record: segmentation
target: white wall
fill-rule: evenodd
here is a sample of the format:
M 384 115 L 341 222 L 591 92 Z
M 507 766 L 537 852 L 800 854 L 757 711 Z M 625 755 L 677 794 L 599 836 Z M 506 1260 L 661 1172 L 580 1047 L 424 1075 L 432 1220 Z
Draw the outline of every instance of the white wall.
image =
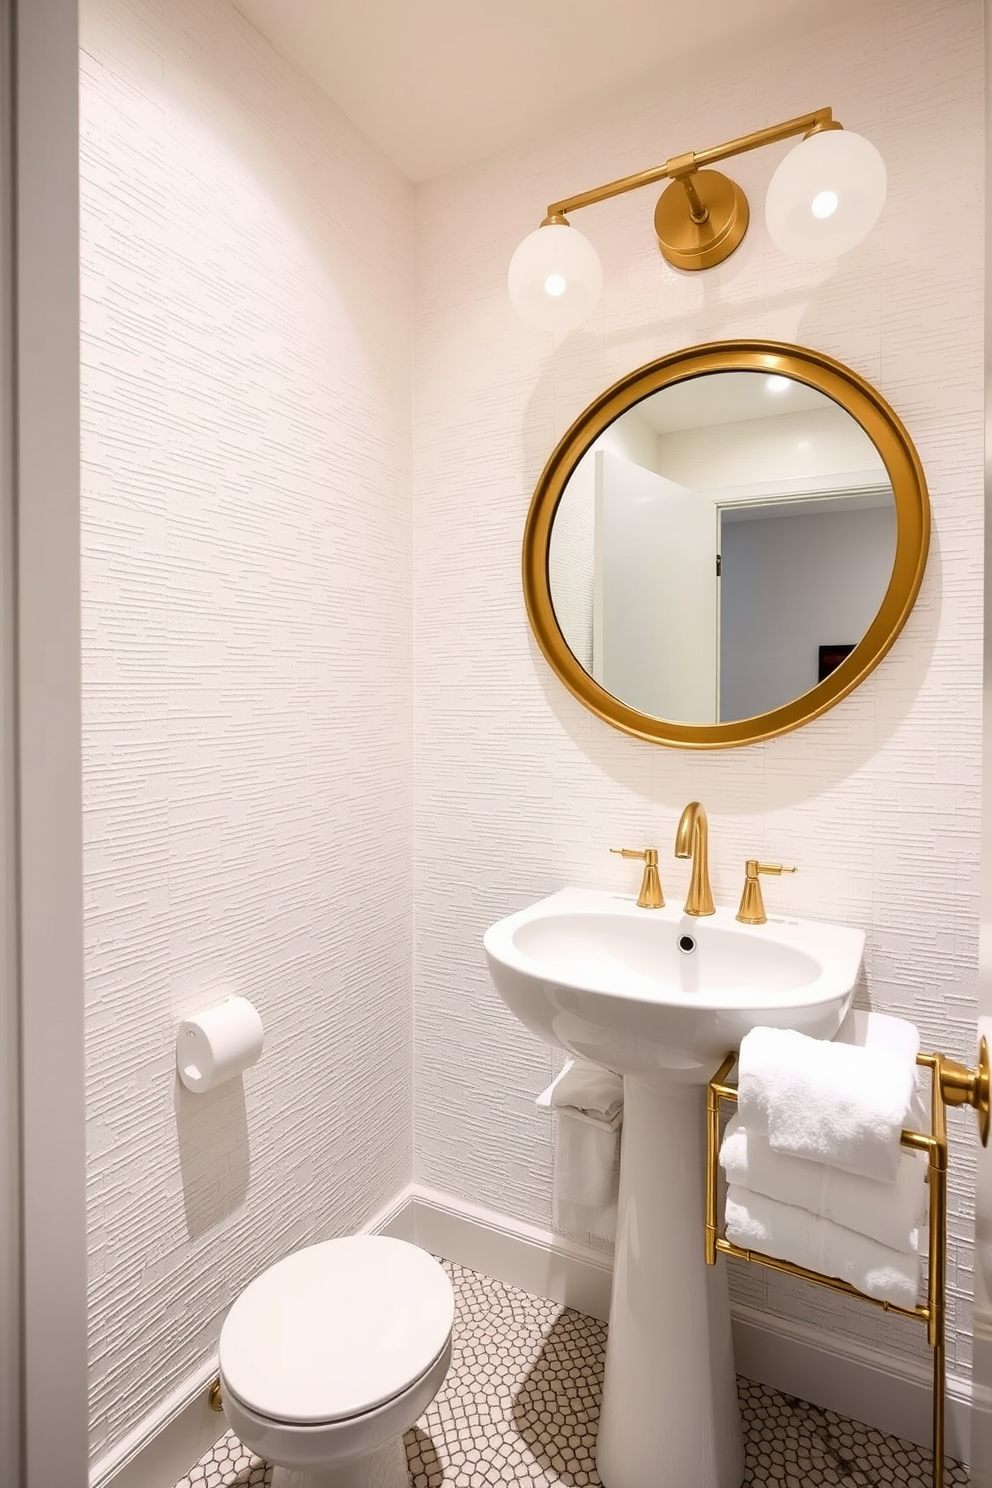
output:
M 878 610 L 891 576 L 895 545 L 895 516 L 892 504 L 886 507 L 795 513 L 786 509 L 762 519 L 723 522 L 721 532 L 722 579 L 720 585 L 720 720 L 750 717 L 788 703 L 816 685 L 818 678 L 818 647 L 822 644 L 858 644 Z
M 412 189 L 311 83 L 281 60 L 226 0 L 87 0 L 82 10 L 83 621 L 92 1451 L 103 1455 L 211 1354 L 226 1305 L 261 1267 L 301 1243 L 356 1229 L 408 1180 L 411 1166 L 410 431 Z M 244 1078 L 201 1098 L 175 1088 L 175 1023 L 231 988 L 252 998 L 266 1023 L 265 1055 Z
M 684 802 L 698 796 L 709 809 L 715 895 L 734 904 L 749 855 L 799 863 L 801 873 L 774 891 L 792 912 L 864 925 L 869 934 L 863 997 L 919 1022 L 925 1046 L 971 1057 L 975 1011 L 981 654 L 981 579 L 983 59 L 979 0 L 879 1 L 851 24 L 828 16 L 804 41 L 755 30 L 749 45 L 707 50 L 704 89 L 694 68 L 653 75 L 532 144 L 419 191 L 415 512 L 417 839 L 416 1017 L 418 1054 L 416 1175 L 424 1182 L 541 1226 L 550 1224 L 551 1154 L 547 1129 L 531 1107 L 555 1061 L 499 1004 L 486 975 L 480 940 L 489 922 L 567 883 L 636 889 L 637 869 L 607 855 L 609 846 L 658 844 L 669 898 L 685 893 L 688 869 L 670 857 L 675 825 Z M 929 476 L 935 537 L 920 599 L 898 643 L 863 687 L 812 726 L 758 746 L 712 753 L 670 751 L 620 735 L 582 709 L 552 676 L 528 631 L 520 587 L 520 540 L 531 492 L 554 442 L 601 389 L 653 357 L 711 339 L 762 335 L 807 344 L 840 359 L 876 385 L 909 427 Z M 872 238 L 839 263 L 810 267 L 784 261 L 763 231 L 761 196 L 782 149 L 746 154 L 732 168 L 754 204 L 750 234 L 729 262 L 699 277 L 667 269 L 654 246 L 651 192 L 638 192 L 580 214 L 604 261 L 606 292 L 589 325 L 559 346 L 515 323 L 505 297 L 506 261 L 554 198 L 829 102 L 841 121 L 873 138 L 889 164 L 890 200 Z M 800 1324 L 924 1356 L 922 1329 L 751 1267 L 735 1275 L 736 1298 Z M 972 1122 L 953 1117 L 949 1369 L 966 1373 L 970 1355 Z

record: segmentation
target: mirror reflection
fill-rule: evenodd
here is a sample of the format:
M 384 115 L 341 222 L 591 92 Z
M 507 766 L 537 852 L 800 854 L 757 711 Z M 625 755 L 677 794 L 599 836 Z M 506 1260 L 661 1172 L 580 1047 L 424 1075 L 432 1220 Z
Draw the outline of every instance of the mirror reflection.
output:
M 556 621 L 573 656 L 601 687 L 625 704 L 657 719 L 700 725 L 748 719 L 787 704 L 816 686 L 862 638 L 881 605 L 893 571 L 897 523 L 893 491 L 880 454 L 859 423 L 834 400 L 797 379 L 755 371 L 727 371 L 691 377 L 645 397 L 614 420 L 580 459 L 564 487 L 551 528 L 547 574 Z

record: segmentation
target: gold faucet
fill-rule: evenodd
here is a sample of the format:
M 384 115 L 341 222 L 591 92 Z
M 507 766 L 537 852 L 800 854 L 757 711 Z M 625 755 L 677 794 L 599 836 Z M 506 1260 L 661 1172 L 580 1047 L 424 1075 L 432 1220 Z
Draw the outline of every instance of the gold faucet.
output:
M 768 922 L 760 882 L 759 874 L 779 875 L 797 873 L 797 867 L 778 864 L 766 864 L 750 858 L 746 863 L 746 877 L 739 908 L 736 919 L 745 924 L 762 924 Z
M 664 907 L 664 900 L 658 868 L 658 853 L 656 848 L 649 848 L 642 851 L 626 849 L 610 849 L 610 852 L 629 859 L 641 860 L 645 863 L 637 906 L 648 909 Z
M 689 888 L 684 908 L 686 914 L 697 917 L 709 916 L 715 913 L 708 871 L 708 822 L 705 810 L 698 800 L 688 803 L 683 811 L 677 827 L 675 843 L 675 856 L 682 859 L 692 858 L 692 869 Z

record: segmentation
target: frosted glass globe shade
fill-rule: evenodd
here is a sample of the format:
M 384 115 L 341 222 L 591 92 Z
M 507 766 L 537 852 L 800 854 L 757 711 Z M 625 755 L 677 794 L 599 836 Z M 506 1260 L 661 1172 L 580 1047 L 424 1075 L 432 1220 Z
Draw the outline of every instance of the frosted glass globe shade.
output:
M 840 129 L 820 132 L 798 143 L 780 163 L 771 179 L 766 200 L 766 223 L 770 237 L 782 252 L 796 258 L 816 261 L 834 258 L 850 250 L 869 233 L 880 213 L 886 197 L 887 175 L 881 155 L 867 139 L 849 131 Z
M 598 301 L 602 286 L 602 268 L 596 251 L 588 239 L 569 225 L 551 223 L 529 234 L 515 250 L 508 269 L 508 292 L 513 307 L 524 321 L 535 327 L 553 330 L 567 330 L 584 320 Z

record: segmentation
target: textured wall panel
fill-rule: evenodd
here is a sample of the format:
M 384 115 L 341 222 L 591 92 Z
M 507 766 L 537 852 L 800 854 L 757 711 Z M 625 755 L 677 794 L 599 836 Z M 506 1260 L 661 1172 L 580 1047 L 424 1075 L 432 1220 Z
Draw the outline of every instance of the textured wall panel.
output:
M 314 86 L 285 64 L 225 0 L 88 0 L 83 9 L 82 182 L 85 852 L 88 1021 L 93 1452 L 105 1453 L 209 1354 L 227 1304 L 260 1268 L 299 1244 L 356 1229 L 409 1179 L 411 1162 L 410 411 L 412 190 Z M 200 1098 L 176 1088 L 173 1037 L 178 1019 L 230 990 L 253 999 L 266 1025 L 265 1055 L 245 1077 Z
M 547 1126 L 531 1102 L 552 1071 L 553 1056 L 504 1011 L 487 979 L 480 942 L 487 923 L 565 884 L 637 889 L 638 868 L 607 856 L 610 845 L 659 845 L 663 880 L 672 901 L 686 892 L 687 868 L 670 857 L 675 824 L 684 802 L 698 795 L 709 808 L 715 894 L 735 903 L 749 855 L 799 863 L 801 873 L 766 890 L 771 909 L 860 924 L 869 932 L 862 1002 L 916 1019 L 926 1046 L 969 1058 L 974 1041 L 981 676 L 983 65 L 979 0 L 881 1 L 853 24 L 828 20 L 803 41 L 762 30 L 722 52 L 708 48 L 704 68 L 657 73 L 533 145 L 419 190 L 415 449 L 417 1177 L 537 1225 L 550 1223 L 551 1152 Z M 798 341 L 836 356 L 876 384 L 909 426 L 931 482 L 935 538 L 920 600 L 897 646 L 861 690 L 815 724 L 764 745 L 703 755 L 667 750 L 620 735 L 583 710 L 552 676 L 528 633 L 519 580 L 520 541 L 530 493 L 552 444 L 600 389 L 652 357 L 701 341 L 749 334 Z M 731 167 L 754 204 L 750 236 L 727 263 L 701 276 L 675 273 L 659 259 L 652 232 L 653 195 L 645 191 L 575 214 L 602 254 L 607 289 L 590 323 L 558 345 L 516 323 L 504 295 L 510 252 L 557 197 L 824 104 L 875 141 L 889 164 L 890 199 L 875 234 L 841 262 L 810 267 L 784 261 L 763 230 L 763 192 L 782 148 L 744 156 Z M 910 1352 L 926 1352 L 920 1329 L 748 1267 L 736 1277 L 738 1295 L 762 1309 Z M 949 1366 L 960 1375 L 970 1367 L 971 1123 L 953 1118 Z

